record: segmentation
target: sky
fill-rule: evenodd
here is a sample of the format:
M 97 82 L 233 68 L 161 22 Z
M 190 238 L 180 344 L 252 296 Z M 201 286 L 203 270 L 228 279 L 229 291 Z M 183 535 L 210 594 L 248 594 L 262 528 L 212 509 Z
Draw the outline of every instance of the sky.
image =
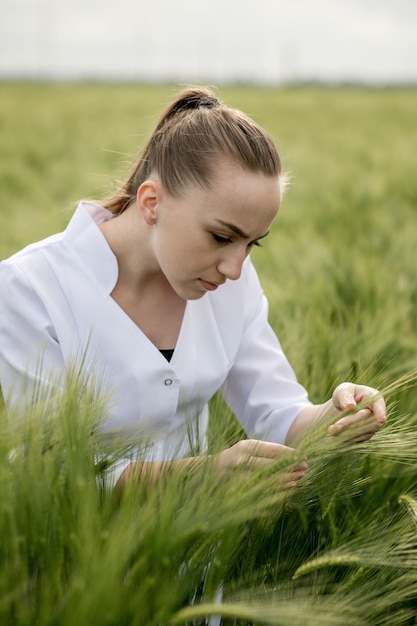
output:
M 297 81 L 360 82 L 379 84 L 411 82 L 417 84 L 417 0 L 205 0 L 55 0 L 0 0 L 0 78 L 128 80 L 223 83 L 233 81 L 242 81 L 275 84 Z

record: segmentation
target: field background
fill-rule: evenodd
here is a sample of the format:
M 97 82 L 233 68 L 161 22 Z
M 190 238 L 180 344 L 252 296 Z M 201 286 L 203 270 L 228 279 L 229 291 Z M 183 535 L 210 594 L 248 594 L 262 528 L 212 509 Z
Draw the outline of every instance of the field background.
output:
M 191 527 L 200 540 L 187 544 L 186 558 L 211 562 L 219 544 L 220 521 L 231 533 L 222 535 L 223 565 L 217 569 L 217 580 L 227 580 L 233 594 L 246 590 L 231 623 L 265 623 L 265 602 L 257 609 L 258 590 L 273 587 L 279 593 L 268 610 L 268 624 L 413 624 L 416 612 L 417 564 L 413 534 L 415 519 L 417 393 L 414 384 L 405 385 L 400 378 L 417 367 L 417 293 L 416 270 L 417 238 L 417 90 L 299 87 L 277 89 L 231 86 L 218 90 L 222 99 L 254 117 L 275 139 L 291 181 L 279 215 L 263 248 L 252 253 L 270 303 L 270 319 L 295 370 L 314 402 L 324 401 L 336 384 L 348 379 L 387 388 L 390 423 L 372 442 L 353 450 L 323 452 L 316 440 L 304 446 L 317 468 L 287 510 L 282 501 L 264 523 L 265 503 L 242 506 L 242 517 L 233 520 L 226 509 L 215 530 L 208 532 L 200 500 L 188 496 L 194 511 L 181 530 L 183 538 L 196 511 L 205 521 Z M 64 228 L 79 198 L 102 198 L 114 188 L 116 180 L 123 178 L 154 125 L 162 108 L 181 87 L 174 85 L 48 84 L 0 84 L 0 259 L 30 243 Z M 92 546 L 90 560 L 75 556 L 62 537 L 50 553 L 40 538 L 50 527 L 36 507 L 37 497 L 46 509 L 61 506 L 52 497 L 47 506 L 37 476 L 47 485 L 43 467 L 20 497 L 3 498 L 2 536 L 15 539 L 17 531 L 28 541 L 15 546 L 16 563 L 8 550 L 2 552 L 0 613 L 9 624 L 160 624 L 177 615 L 179 624 L 198 617 L 174 613 L 190 602 L 192 586 L 204 570 L 193 571 L 180 606 L 170 591 L 174 572 L 161 557 L 152 573 L 159 585 L 143 588 L 132 575 L 135 602 L 125 589 L 119 594 L 116 582 L 89 587 L 91 603 L 77 601 L 87 580 L 118 560 L 118 554 L 140 571 L 137 542 L 123 543 L 119 534 L 107 553 L 96 543 L 97 527 L 109 535 L 113 517 L 92 499 L 81 530 L 75 515 L 71 534 L 83 533 Z M 234 440 L 239 429 L 219 401 L 215 401 L 210 439 L 213 451 Z M 301 590 L 293 580 L 295 570 L 329 549 L 333 556 L 309 569 Z M 43 582 L 29 527 L 39 513 L 39 549 L 48 565 Z M 151 531 L 161 520 L 152 516 L 154 502 L 148 511 L 149 534 L 141 537 L 150 554 Z M 203 601 L 210 601 L 217 584 L 215 575 L 211 585 L 199 587 Z M 172 542 L 160 549 L 171 562 L 179 562 Z M 179 501 L 173 501 L 165 538 L 176 534 L 171 525 Z M 86 494 L 76 478 L 72 503 Z M 71 554 L 65 566 L 51 554 Z M 116 608 L 112 611 L 104 600 L 110 592 Z M 225 502 L 209 491 L 219 511 Z M 23 464 L 16 480 L 29 480 Z M 130 501 L 123 522 L 135 515 Z M 21 515 L 30 500 L 36 512 Z M 11 478 L 9 462 L 5 455 L 5 476 Z M 114 567 L 120 583 L 127 574 Z M 166 606 L 166 611 L 152 609 L 154 603 Z M 241 535 L 242 523 L 253 529 Z M 245 494 L 229 497 L 231 505 Z

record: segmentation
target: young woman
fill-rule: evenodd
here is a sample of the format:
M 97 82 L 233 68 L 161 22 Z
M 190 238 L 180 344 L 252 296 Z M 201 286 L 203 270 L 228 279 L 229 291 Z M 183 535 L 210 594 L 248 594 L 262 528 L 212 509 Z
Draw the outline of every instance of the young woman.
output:
M 31 386 L 40 386 L 47 394 L 77 356 L 82 355 L 85 372 L 100 376 L 111 395 L 102 427 L 110 433 L 149 444 L 145 463 L 136 463 L 134 455 L 120 461 L 113 481 L 140 480 L 142 471 L 150 471 L 154 477 L 172 465 L 188 466 L 205 448 L 209 400 L 219 389 L 244 428 L 249 438 L 218 454 L 216 460 L 219 473 L 247 461 L 252 468 L 269 463 L 289 446 L 297 445 L 305 433 L 329 420 L 329 434 L 336 436 L 350 428 L 356 441 L 370 438 L 386 420 L 384 402 L 373 388 L 347 383 L 340 385 L 327 403 L 313 406 L 294 374 L 267 320 L 267 303 L 249 257 L 250 249 L 266 237 L 281 203 L 282 177 L 280 157 L 270 136 L 249 117 L 221 103 L 210 90 L 193 87 L 179 94 L 165 111 L 128 180 L 114 196 L 100 203 L 81 202 L 65 232 L 31 245 L 0 264 L 0 379 L 4 397 L 11 411 Z M 291 486 L 304 474 L 305 463 L 299 463 L 287 480 Z M 352 413 L 337 420 L 338 411 L 352 409 Z M 355 411 L 357 404 L 369 401 L 366 407 Z

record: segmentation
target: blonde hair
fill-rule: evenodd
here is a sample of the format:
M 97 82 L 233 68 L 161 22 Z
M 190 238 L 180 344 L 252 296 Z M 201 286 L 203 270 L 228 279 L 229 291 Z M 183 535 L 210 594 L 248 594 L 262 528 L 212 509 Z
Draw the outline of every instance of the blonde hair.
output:
M 154 171 L 158 174 L 165 189 L 173 196 L 178 196 L 187 185 L 196 184 L 207 190 L 210 186 L 218 159 L 224 157 L 231 159 L 249 171 L 262 173 L 267 176 L 273 177 L 281 175 L 281 163 L 278 151 L 270 135 L 255 122 L 243 113 L 220 102 L 211 90 L 199 87 L 186 89 L 179 94 L 164 111 L 153 133 L 142 150 L 140 157 L 129 178 L 113 196 L 102 203 L 112 213 L 120 213 L 135 200 L 138 188 Z

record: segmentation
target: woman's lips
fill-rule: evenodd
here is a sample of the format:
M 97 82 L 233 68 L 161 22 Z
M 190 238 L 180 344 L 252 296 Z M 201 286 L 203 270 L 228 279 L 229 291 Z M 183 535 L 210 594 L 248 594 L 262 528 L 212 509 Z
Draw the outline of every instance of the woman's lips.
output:
M 214 283 L 206 281 L 202 279 L 199 279 L 201 283 L 206 290 L 211 291 L 216 290 L 221 283 Z

